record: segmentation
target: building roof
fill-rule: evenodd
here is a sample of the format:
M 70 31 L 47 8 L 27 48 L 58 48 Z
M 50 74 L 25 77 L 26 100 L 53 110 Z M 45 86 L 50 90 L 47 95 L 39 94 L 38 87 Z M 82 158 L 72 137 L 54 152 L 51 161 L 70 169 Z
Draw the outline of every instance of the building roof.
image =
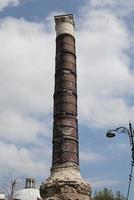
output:
M 41 199 L 40 194 L 38 189 L 36 189 L 36 182 L 34 178 L 27 178 L 26 180 L 25 189 L 19 190 L 14 194 L 14 200 L 37 200 Z
M 5 194 L 1 193 L 0 194 L 0 200 L 4 200 L 5 198 Z
M 34 200 L 41 199 L 39 192 L 39 190 L 34 188 L 25 188 L 27 189 L 23 189 L 18 191 L 14 194 L 14 199 L 21 200 Z

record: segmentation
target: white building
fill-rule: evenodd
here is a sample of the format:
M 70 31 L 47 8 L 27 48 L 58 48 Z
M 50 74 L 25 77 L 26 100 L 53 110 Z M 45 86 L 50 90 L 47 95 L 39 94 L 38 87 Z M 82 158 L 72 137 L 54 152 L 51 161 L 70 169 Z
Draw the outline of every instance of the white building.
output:
M 5 194 L 0 193 L 0 200 L 5 200 Z
M 14 200 L 41 200 L 40 194 L 38 189 L 36 189 L 36 186 L 35 179 L 31 178 L 27 178 L 26 181 L 25 189 L 19 190 L 14 194 Z

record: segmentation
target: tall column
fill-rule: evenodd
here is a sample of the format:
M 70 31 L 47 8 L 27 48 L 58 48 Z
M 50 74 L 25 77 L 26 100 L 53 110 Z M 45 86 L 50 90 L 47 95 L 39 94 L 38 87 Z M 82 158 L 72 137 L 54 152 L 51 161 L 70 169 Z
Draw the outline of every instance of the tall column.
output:
M 54 107 L 53 138 L 53 153 L 51 173 L 50 177 L 41 185 L 40 190 L 41 196 L 43 200 L 90 200 L 91 189 L 88 183 L 84 181 L 80 174 L 79 165 L 78 135 L 77 112 L 77 81 L 76 66 L 75 43 L 74 29 L 75 27 L 73 17 L 70 13 L 70 15 L 65 15 L 55 16 L 56 40 L 56 55 L 55 78 L 54 103 Z
M 75 48 L 74 27 L 74 23 L 72 15 L 64 16 L 60 16 L 55 17 L 56 29 L 57 36 L 56 39 L 56 59 L 55 78 L 55 82 L 54 105 L 54 114 L 53 137 L 53 168 L 62 164 L 71 165 L 73 164 L 79 165 L 78 144 L 78 138 L 77 115 L 77 94 L 76 71 L 76 61 Z

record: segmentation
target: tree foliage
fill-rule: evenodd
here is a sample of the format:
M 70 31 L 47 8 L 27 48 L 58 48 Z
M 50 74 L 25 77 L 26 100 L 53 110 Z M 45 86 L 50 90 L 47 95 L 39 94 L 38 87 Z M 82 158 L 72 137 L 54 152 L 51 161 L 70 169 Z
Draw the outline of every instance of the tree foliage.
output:
M 94 195 L 93 200 L 126 200 L 126 198 L 119 192 L 121 191 L 117 191 L 115 195 L 112 190 L 107 188 L 102 189 L 104 190 L 98 192 L 96 191 Z

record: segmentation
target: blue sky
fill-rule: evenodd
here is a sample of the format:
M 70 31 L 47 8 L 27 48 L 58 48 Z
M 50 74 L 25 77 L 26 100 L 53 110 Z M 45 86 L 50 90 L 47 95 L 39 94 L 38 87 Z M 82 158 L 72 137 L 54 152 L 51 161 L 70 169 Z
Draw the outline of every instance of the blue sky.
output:
M 130 150 L 127 136 L 122 134 L 111 140 L 106 138 L 105 134 L 107 130 L 121 126 L 127 126 L 130 119 L 134 123 L 134 70 L 133 66 L 134 40 L 134 31 L 133 18 L 134 5 L 133 0 L 72 0 L 68 1 L 62 0 L 0 0 L 0 45 L 1 43 L 0 53 L 0 151 L 3 152 L 0 156 L 0 179 L 3 180 L 8 171 L 14 171 L 17 176 L 22 177 L 35 176 L 41 183 L 49 174 L 49 170 L 51 166 L 52 115 L 53 98 L 54 74 L 55 44 L 54 15 L 64 13 L 73 13 L 75 18 L 76 28 L 77 65 L 78 77 L 79 132 L 80 144 L 80 163 L 81 173 L 89 182 L 94 190 L 99 190 L 105 187 L 111 188 L 115 191 L 120 190 L 125 196 L 127 192 L 128 178 L 130 167 Z M 130 200 L 133 200 L 134 193 L 131 189 Z M 132 189 L 134 186 L 134 179 L 132 183 Z

